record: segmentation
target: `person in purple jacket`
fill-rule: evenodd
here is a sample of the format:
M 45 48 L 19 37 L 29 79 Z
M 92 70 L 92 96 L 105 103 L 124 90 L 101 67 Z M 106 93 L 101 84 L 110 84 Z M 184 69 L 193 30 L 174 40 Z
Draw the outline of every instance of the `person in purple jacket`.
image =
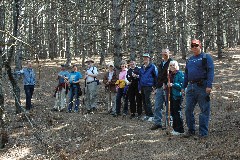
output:
M 210 113 L 210 94 L 212 90 L 212 86 L 214 75 L 214 66 L 213 61 L 210 55 L 203 52 L 200 40 L 195 39 L 191 41 L 191 50 L 194 54 L 188 60 L 186 64 L 184 79 L 184 83 L 181 91 L 183 95 L 186 95 L 186 104 L 185 113 L 188 130 L 184 137 L 188 138 L 189 137 L 195 135 L 195 126 L 194 109 L 197 103 L 200 107 L 199 122 L 199 138 L 208 137 L 208 129 Z

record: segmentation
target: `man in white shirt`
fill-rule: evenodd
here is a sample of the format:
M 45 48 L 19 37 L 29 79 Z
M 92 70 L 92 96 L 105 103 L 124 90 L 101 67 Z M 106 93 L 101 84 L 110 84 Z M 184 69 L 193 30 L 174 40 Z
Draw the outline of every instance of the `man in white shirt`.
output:
M 96 108 L 96 100 L 97 86 L 99 82 L 96 77 L 97 77 L 98 73 L 97 67 L 93 66 L 94 61 L 92 59 L 88 59 L 85 63 L 87 64 L 87 69 L 85 74 L 86 90 L 86 105 L 87 113 L 89 113 L 93 112 Z

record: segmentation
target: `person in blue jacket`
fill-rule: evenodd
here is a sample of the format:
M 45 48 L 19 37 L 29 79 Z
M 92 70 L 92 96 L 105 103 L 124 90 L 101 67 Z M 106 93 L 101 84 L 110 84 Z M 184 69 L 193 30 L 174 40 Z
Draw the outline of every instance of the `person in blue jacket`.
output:
M 210 94 L 212 90 L 212 85 L 214 77 L 214 66 L 212 58 L 210 55 L 203 52 L 200 40 L 195 39 L 191 41 L 191 50 L 194 54 L 188 60 L 186 64 L 184 79 L 184 82 L 182 90 L 182 94 L 185 95 L 186 93 L 186 104 L 185 113 L 188 130 L 185 136 L 186 138 L 195 135 L 195 126 L 194 109 L 197 103 L 200 107 L 199 122 L 199 137 L 208 137 L 208 130 L 210 114 Z
M 144 63 L 141 67 L 140 71 L 139 72 L 139 85 L 140 91 L 142 95 L 143 107 L 145 111 L 146 117 L 145 115 L 144 120 L 148 120 L 153 119 L 153 115 L 151 102 L 150 97 L 153 90 L 156 86 L 156 80 L 158 73 L 157 67 L 152 63 L 150 61 L 150 56 L 148 53 L 144 53 L 146 54 L 143 54 L 143 63 Z
M 32 105 L 31 100 L 33 95 L 34 89 L 34 87 L 36 83 L 36 76 L 34 70 L 33 70 L 31 61 L 28 61 L 27 63 L 27 67 L 22 69 L 22 70 L 15 72 L 18 74 L 24 75 L 23 76 L 23 80 L 24 88 L 26 96 L 26 107 L 27 113 L 32 107 Z
M 182 96 L 181 89 L 183 85 L 184 76 L 183 72 L 179 70 L 179 67 L 178 62 L 173 60 L 174 61 L 170 61 L 169 66 L 169 70 L 172 72 L 169 72 L 169 79 L 170 83 L 168 83 L 168 87 L 170 87 L 170 110 L 173 122 L 172 128 L 173 126 L 173 131 L 170 133 L 173 135 L 179 135 L 183 133 L 184 133 L 183 121 L 181 103 L 182 105 Z
M 72 71 L 69 74 L 68 78 L 65 78 L 65 80 L 68 84 L 70 89 L 69 96 L 69 104 L 67 113 L 68 112 L 72 112 L 73 101 L 74 95 L 75 97 L 75 101 L 74 112 L 78 112 L 79 108 L 79 104 L 80 90 L 81 89 L 80 86 L 80 79 L 82 78 L 82 74 L 81 73 L 77 71 L 77 65 L 74 64 L 72 67 Z

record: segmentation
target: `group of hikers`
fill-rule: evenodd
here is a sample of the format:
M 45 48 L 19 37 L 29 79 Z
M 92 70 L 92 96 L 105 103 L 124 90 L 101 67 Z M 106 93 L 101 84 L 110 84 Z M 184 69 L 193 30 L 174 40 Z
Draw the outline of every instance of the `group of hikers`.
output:
M 191 50 L 193 54 L 187 61 L 184 74 L 179 68 L 179 63 L 171 58 L 169 49 L 163 49 L 161 53 L 162 55 L 162 60 L 157 66 L 151 62 L 151 56 L 147 53 L 143 53 L 143 65 L 137 68 L 135 60 L 130 60 L 128 65 L 126 61 L 121 62 L 121 70 L 117 72 L 112 61 L 108 65 L 108 70 L 104 74 L 103 83 L 105 87 L 107 102 L 107 113 L 114 117 L 130 115 L 130 119 L 137 118 L 155 122 L 150 130 L 163 129 L 163 106 L 166 105 L 166 117 L 165 124 L 172 122 L 172 135 L 180 135 L 184 133 L 182 107 L 183 96 L 186 97 L 185 113 L 188 130 L 183 137 L 189 137 L 195 135 L 195 123 L 194 110 L 197 103 L 200 108 L 199 121 L 199 131 L 198 136 L 202 138 L 208 136 L 208 130 L 210 115 L 210 96 L 214 75 L 214 64 L 211 56 L 203 52 L 200 40 L 195 39 L 191 41 Z M 56 99 L 53 110 L 63 111 L 67 103 L 67 113 L 79 111 L 79 98 L 83 93 L 83 87 L 80 86 L 80 79 L 84 78 L 84 91 L 85 97 L 84 101 L 88 115 L 89 114 L 96 111 L 96 97 L 99 81 L 97 78 L 98 74 L 98 69 L 94 65 L 94 60 L 89 59 L 85 62 L 87 65 L 87 71 L 82 75 L 78 70 L 76 65 L 72 65 L 72 72 L 66 71 L 65 66 L 61 64 L 61 70 L 58 74 L 58 85 L 54 95 Z M 31 106 L 31 100 L 35 83 L 35 75 L 30 62 L 28 62 L 28 67 L 17 72 L 24 75 L 24 88 L 26 95 L 26 111 L 30 110 Z M 151 97 L 152 93 L 154 96 L 154 111 L 152 108 Z M 128 102 L 130 105 L 130 110 L 128 110 Z M 65 100 L 68 94 L 69 100 Z

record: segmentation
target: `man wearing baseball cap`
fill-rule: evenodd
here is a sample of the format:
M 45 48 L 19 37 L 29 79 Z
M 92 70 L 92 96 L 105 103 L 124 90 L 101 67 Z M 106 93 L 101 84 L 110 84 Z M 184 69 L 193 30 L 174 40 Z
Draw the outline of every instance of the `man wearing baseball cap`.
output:
M 202 46 L 200 40 L 195 39 L 191 41 L 191 50 L 193 54 L 187 61 L 185 71 L 183 88 L 182 89 L 182 94 L 186 96 L 186 105 L 185 112 L 188 131 L 184 137 L 188 138 L 189 137 L 195 135 L 195 126 L 194 109 L 197 103 L 200 108 L 199 121 L 199 137 L 208 137 L 208 129 L 210 114 L 210 94 L 212 89 L 212 85 L 214 76 L 214 66 L 212 58 L 209 54 L 204 53 L 202 50 Z
M 145 111 L 146 117 L 145 115 L 144 120 L 149 120 L 153 119 L 153 115 L 151 102 L 150 97 L 154 87 L 156 86 L 156 80 L 158 73 L 157 67 L 152 63 L 150 61 L 150 56 L 148 53 L 144 53 L 143 56 L 143 64 L 139 72 L 139 89 L 141 90 L 143 105 L 143 107 Z

